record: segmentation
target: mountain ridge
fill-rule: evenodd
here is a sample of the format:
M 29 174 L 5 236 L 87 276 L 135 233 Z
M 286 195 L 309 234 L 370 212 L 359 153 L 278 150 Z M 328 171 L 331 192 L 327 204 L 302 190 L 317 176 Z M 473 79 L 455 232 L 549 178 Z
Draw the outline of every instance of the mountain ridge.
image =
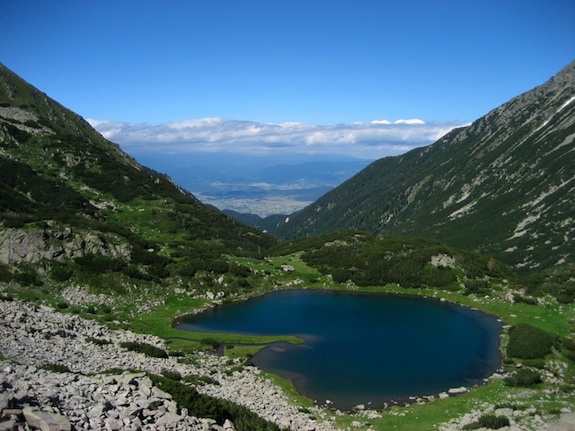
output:
M 451 244 L 493 254 L 519 268 L 541 268 L 574 261 L 575 210 L 569 197 L 575 190 L 574 153 L 571 148 L 575 137 L 575 65 L 574 61 L 545 83 L 494 109 L 468 126 L 455 129 L 433 144 L 413 150 L 403 155 L 378 160 L 304 209 L 289 216 L 289 221 L 270 232 L 283 238 L 292 238 L 348 228 L 358 228 L 382 234 L 421 235 L 435 236 Z

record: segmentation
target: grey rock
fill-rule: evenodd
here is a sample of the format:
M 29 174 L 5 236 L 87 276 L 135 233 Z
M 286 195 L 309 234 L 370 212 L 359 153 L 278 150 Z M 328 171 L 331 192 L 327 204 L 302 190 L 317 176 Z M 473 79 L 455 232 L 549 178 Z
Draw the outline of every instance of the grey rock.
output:
M 8 394 L 4 393 L 0 393 L 0 412 L 8 407 L 8 400 L 9 402 Z
M 558 421 L 556 422 L 552 422 L 549 426 L 549 431 L 571 431 L 575 430 L 575 413 L 562 413 Z
M 27 424 L 31 427 L 40 429 L 43 431 L 71 431 L 71 425 L 68 419 L 62 415 L 36 410 L 30 407 L 26 407 L 22 410 Z
M 0 422 L 0 431 L 17 431 L 18 429 L 18 421 L 13 418 L 8 419 L 8 420 Z
M 105 423 L 105 429 L 109 431 L 119 431 L 123 429 L 125 424 L 121 421 L 117 419 L 113 418 L 108 418 L 104 421 Z

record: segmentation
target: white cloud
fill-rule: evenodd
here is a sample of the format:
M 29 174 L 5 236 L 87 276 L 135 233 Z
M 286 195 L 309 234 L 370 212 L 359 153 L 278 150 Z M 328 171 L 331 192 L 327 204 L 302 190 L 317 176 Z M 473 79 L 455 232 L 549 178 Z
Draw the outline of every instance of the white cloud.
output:
M 426 123 L 422 120 L 418 119 L 399 119 L 394 122 L 394 124 L 401 124 L 418 125 L 422 125 Z
M 230 120 L 216 117 L 209 117 L 153 125 L 147 124 L 137 124 L 89 119 L 90 124 L 94 127 L 106 138 L 121 145 L 127 152 L 154 152 L 177 153 L 212 152 L 227 152 L 243 154 L 340 154 L 349 156 L 373 159 L 402 153 L 416 147 L 430 144 L 460 124 L 426 123 L 419 119 L 399 120 L 392 122 L 385 120 L 375 120 L 368 123 L 360 123 L 332 125 L 317 125 L 298 123 L 262 123 L 251 121 Z

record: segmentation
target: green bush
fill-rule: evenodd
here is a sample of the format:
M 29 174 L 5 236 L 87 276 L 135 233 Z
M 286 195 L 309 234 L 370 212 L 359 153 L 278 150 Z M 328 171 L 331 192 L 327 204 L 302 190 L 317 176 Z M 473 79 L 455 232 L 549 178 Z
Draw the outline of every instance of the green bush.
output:
M 161 373 L 163 376 L 167 378 L 175 381 L 179 381 L 182 380 L 182 377 L 180 373 L 176 371 L 168 370 L 163 370 Z
M 104 304 L 100 306 L 100 311 L 105 314 L 110 314 L 112 311 L 111 307 L 106 304 Z
M 56 281 L 63 282 L 67 281 L 71 279 L 73 275 L 73 271 L 71 269 L 67 268 L 64 266 L 55 266 L 50 272 L 50 278 L 51 278 Z
M 159 358 L 168 358 L 168 355 L 166 351 L 157 347 L 147 343 L 137 342 L 121 342 L 120 346 L 129 350 L 144 354 L 147 356 Z
M 191 375 L 187 375 L 182 379 L 184 382 L 191 383 L 197 386 L 198 385 L 203 385 L 207 384 L 214 385 L 219 385 L 218 381 L 208 376 L 200 376 L 193 374 L 189 374 Z
M 43 369 L 52 372 L 59 373 L 71 372 L 71 371 L 66 365 L 60 364 L 46 364 L 40 367 Z
M 481 428 L 496 429 L 502 428 L 510 425 L 510 421 L 507 417 L 502 415 L 498 416 L 491 414 L 487 414 L 481 416 L 478 421 L 464 426 L 463 429 L 468 430 L 472 430 Z
M 2 264 L 0 264 L 0 282 L 5 282 L 7 283 L 12 281 L 13 280 L 13 276 L 11 272 L 7 266 Z
M 509 331 L 509 340 L 507 348 L 507 356 L 523 359 L 538 359 L 543 358 L 552 351 L 552 347 L 557 344 L 557 337 L 554 335 L 528 324 L 518 324 L 511 327 Z
M 21 268 L 21 272 L 16 273 L 14 276 L 14 280 L 18 283 L 23 286 L 34 286 L 38 287 L 44 285 L 42 280 L 34 269 L 30 267 L 25 268 Z
M 228 401 L 201 394 L 194 388 L 177 381 L 172 380 L 161 376 L 149 375 L 153 382 L 162 390 L 171 394 L 174 400 L 181 408 L 187 408 L 189 416 L 208 418 L 214 419 L 217 423 L 224 423 L 226 419 L 231 420 L 238 431 L 281 431 L 278 426 L 261 418 L 247 408 Z
M 485 280 L 471 279 L 473 280 L 467 280 L 465 283 L 465 293 L 466 295 L 479 293 L 484 292 L 487 288 L 489 283 Z
M 531 386 L 536 384 L 541 383 L 542 379 L 540 373 L 534 370 L 528 369 L 521 369 L 514 373 L 510 376 L 505 378 L 504 382 L 506 386 L 517 387 L 522 387 Z
M 242 277 L 248 277 L 251 273 L 251 272 L 250 268 L 246 267 L 246 266 L 234 263 L 229 266 L 229 272 L 237 276 Z
M 215 349 L 219 346 L 219 342 L 213 338 L 204 338 L 200 340 L 200 343 L 203 345 L 207 345 Z
M 108 340 L 95 338 L 91 337 L 89 337 L 84 340 L 87 342 L 101 346 L 105 345 L 109 345 L 113 343 L 112 342 Z
M 86 271 L 98 274 L 106 272 L 110 272 L 121 271 L 127 265 L 126 262 L 121 259 L 95 254 L 87 254 L 83 256 L 75 258 L 75 263 L 81 266 Z
M 527 296 L 520 295 L 518 294 L 514 294 L 513 297 L 513 301 L 516 303 L 523 303 L 531 305 L 537 305 L 537 301 L 535 298 Z

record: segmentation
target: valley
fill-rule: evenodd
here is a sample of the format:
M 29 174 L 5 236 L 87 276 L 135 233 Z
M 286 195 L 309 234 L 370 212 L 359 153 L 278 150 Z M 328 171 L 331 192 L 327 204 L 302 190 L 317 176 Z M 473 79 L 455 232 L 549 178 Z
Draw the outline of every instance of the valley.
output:
M 319 155 L 315 156 L 297 155 L 269 156 L 257 155 L 251 156 L 229 153 L 182 153 L 171 154 L 148 152 L 133 152 L 132 155 L 142 164 L 169 175 L 177 184 L 190 192 L 205 204 L 214 206 L 219 209 L 264 217 L 275 214 L 287 215 L 302 209 L 367 166 L 371 161 L 341 156 Z
M 85 120 L 0 65 L 0 300 L 1 362 L 0 425 L 10 428 L 55 421 L 61 429 L 205 429 L 222 431 L 230 419 L 236 430 L 453 430 L 507 427 L 525 430 L 569 431 L 575 417 L 575 276 L 571 194 L 575 64 L 570 65 L 546 84 L 491 112 L 468 128 L 453 131 L 436 143 L 395 158 L 380 159 L 363 169 L 345 167 L 350 179 L 275 226 L 274 236 L 244 224 L 202 202 L 175 179 L 143 165 L 97 133 Z M 476 387 L 464 387 L 383 407 L 364 405 L 345 411 L 314 403 L 297 392 L 290 381 L 262 372 L 249 361 L 266 344 L 277 342 L 302 343 L 295 334 L 258 336 L 177 331 L 175 327 L 178 317 L 273 292 L 302 289 L 343 292 L 371 292 L 417 296 L 461 305 L 495 315 L 504 323 L 500 344 L 501 368 Z M 331 172 L 334 165 L 326 164 L 315 173 Z M 225 358 L 212 354 L 223 343 Z M 275 185 L 290 183 L 286 177 Z

